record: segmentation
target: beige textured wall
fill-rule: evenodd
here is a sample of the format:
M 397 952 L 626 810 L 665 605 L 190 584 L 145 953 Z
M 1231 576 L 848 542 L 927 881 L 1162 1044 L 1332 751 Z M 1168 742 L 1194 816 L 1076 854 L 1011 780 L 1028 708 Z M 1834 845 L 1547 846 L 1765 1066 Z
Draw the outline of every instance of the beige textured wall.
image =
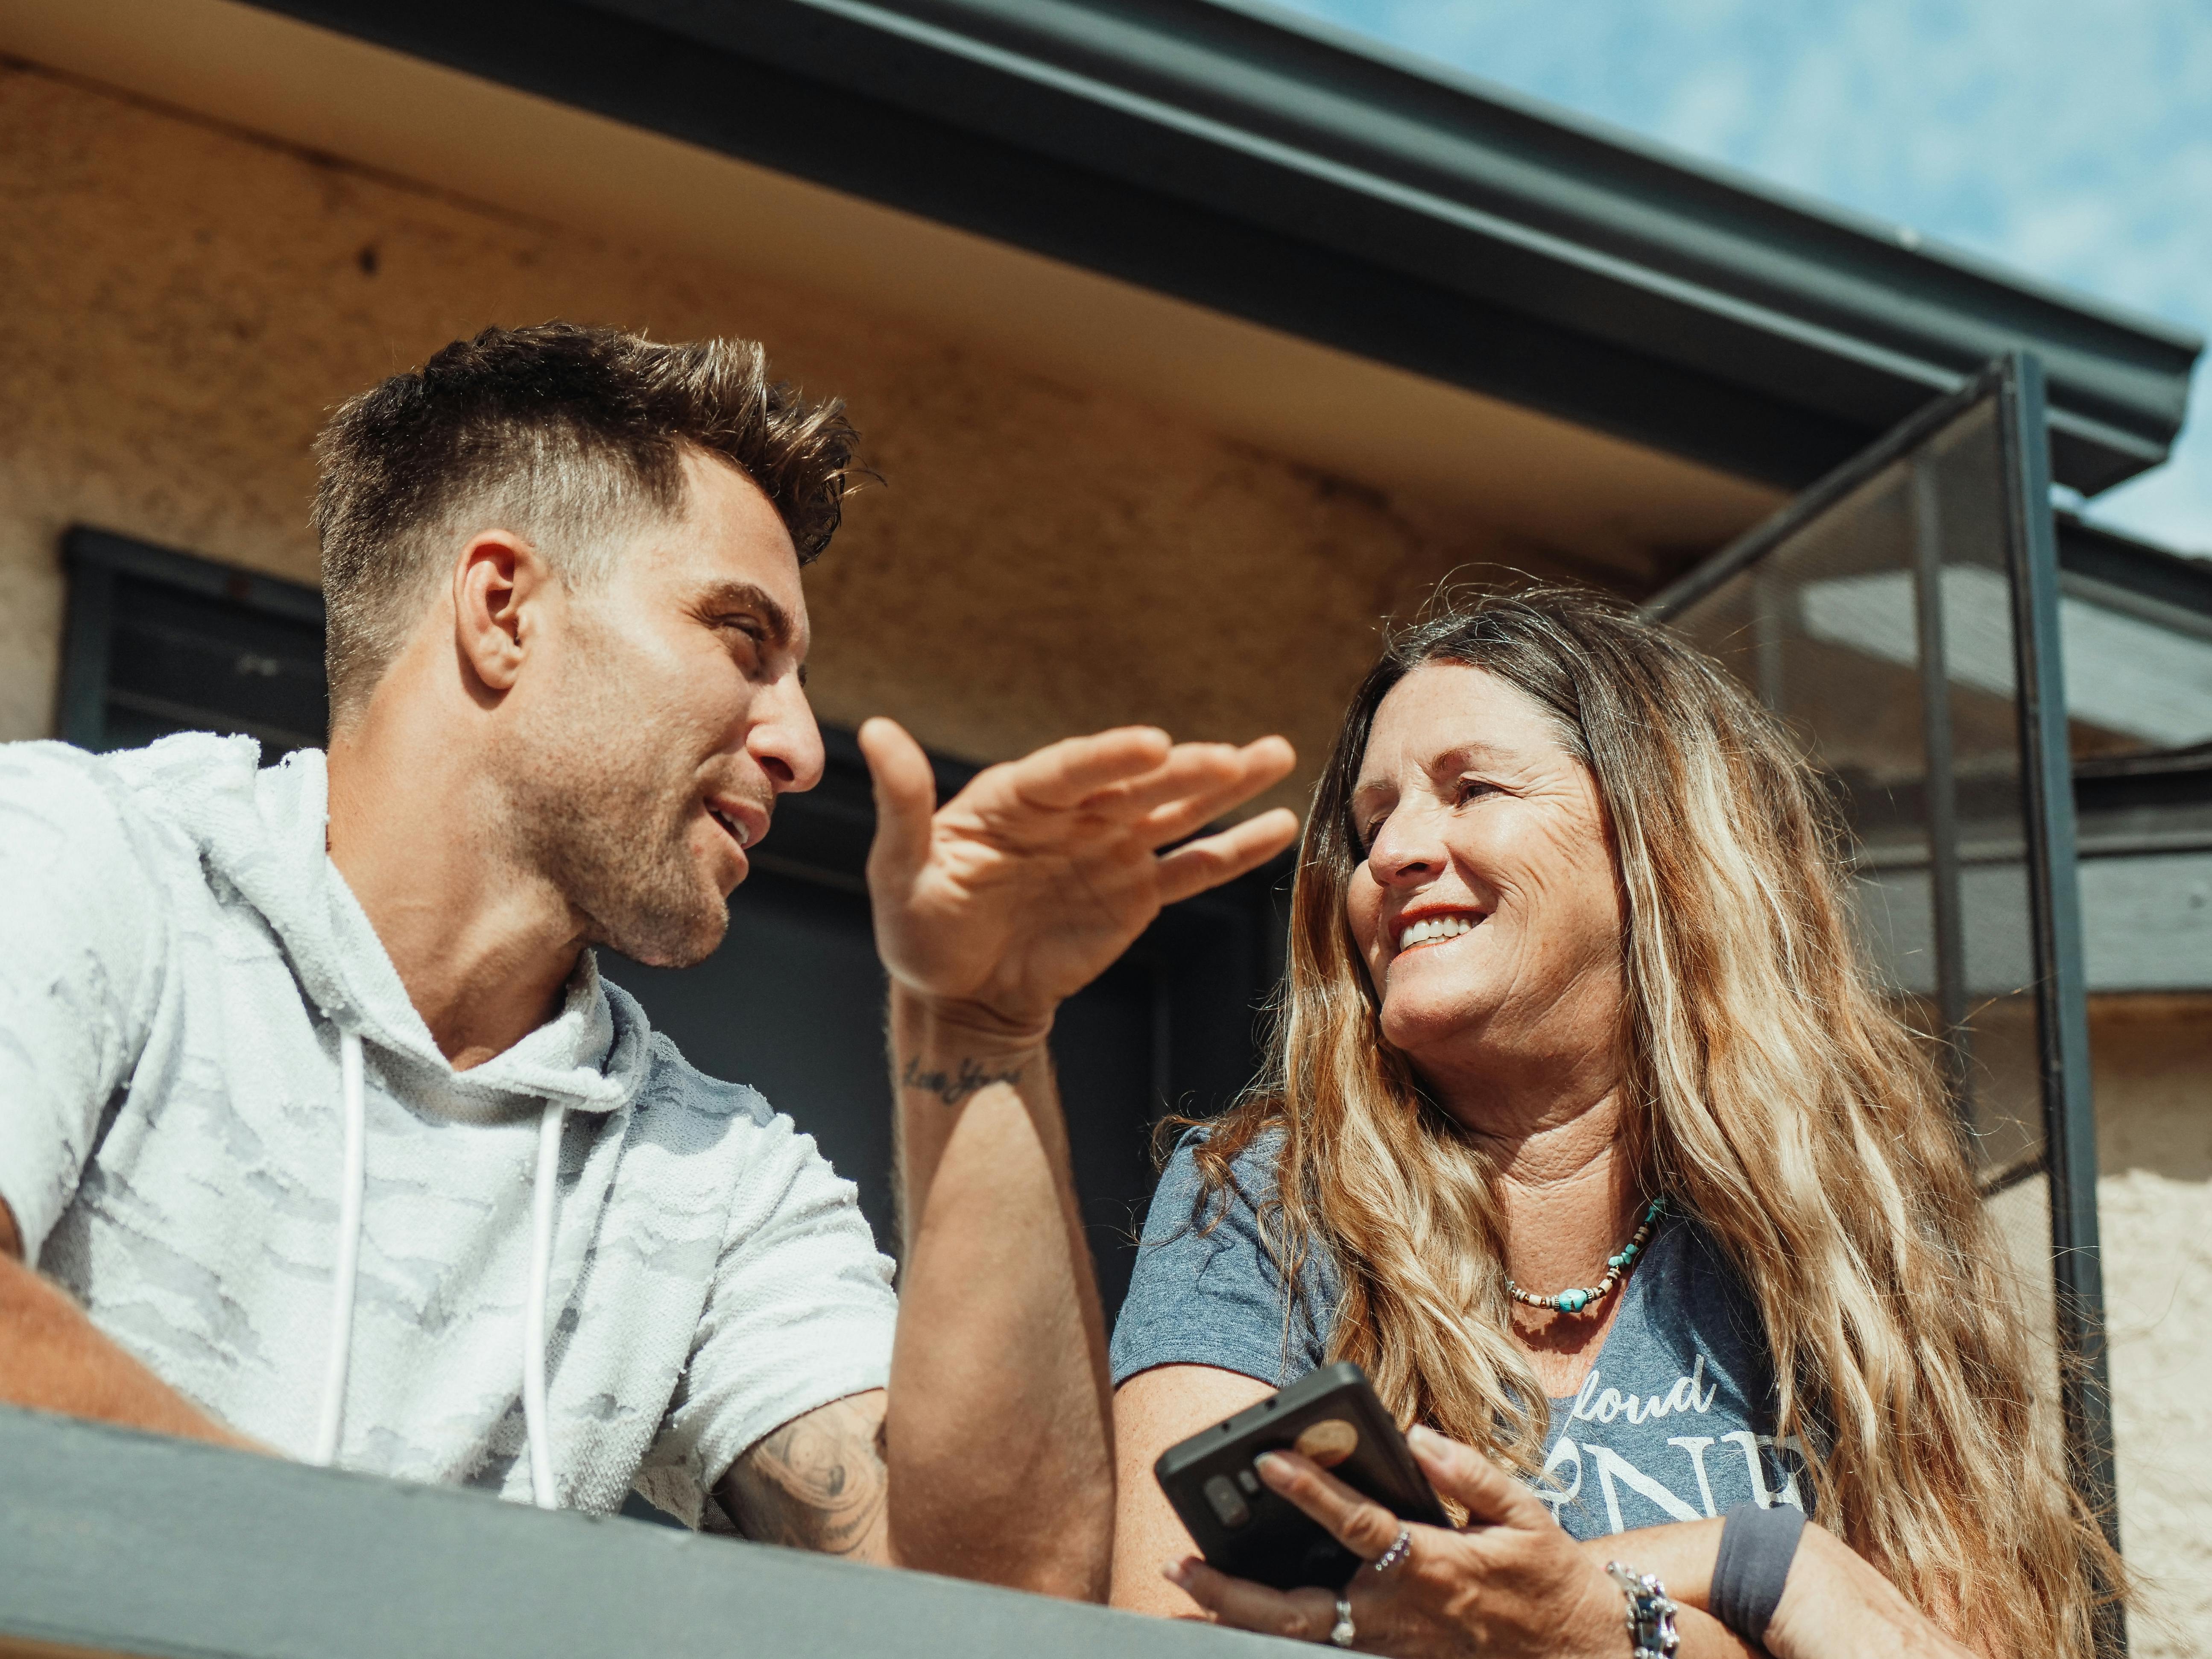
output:
M 640 247 L 615 246 L 297 152 L 29 67 L 0 69 L 0 739 L 50 732 L 63 588 L 57 539 L 74 520 L 311 581 L 316 558 L 304 521 L 313 477 L 307 447 L 325 410 L 341 398 L 480 325 L 561 317 L 643 328 L 663 338 L 738 332 L 764 339 L 781 374 L 847 398 L 887 487 L 857 497 L 836 545 L 809 579 L 819 642 L 812 681 L 823 718 L 847 724 L 887 711 L 951 753 L 996 758 L 1073 731 L 1143 719 L 1193 735 L 1243 738 L 1281 729 L 1316 757 L 1373 645 L 1368 623 L 1480 546 L 1420 529 L 1377 496 L 1218 439 L 1129 402 L 1054 383 L 898 325 Z
M 2116 1418 L 2124 1552 L 2143 1583 L 2145 1610 L 2130 1632 L 2139 1659 L 2212 1659 L 2212 994 L 2094 998 L 2091 1010 L 2099 1136 L 2100 1198 Z

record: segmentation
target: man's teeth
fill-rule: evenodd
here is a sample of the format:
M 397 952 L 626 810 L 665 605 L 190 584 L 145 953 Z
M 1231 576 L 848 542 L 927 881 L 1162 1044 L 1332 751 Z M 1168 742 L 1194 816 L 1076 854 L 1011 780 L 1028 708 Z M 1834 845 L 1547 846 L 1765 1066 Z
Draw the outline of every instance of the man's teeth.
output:
M 1420 944 L 1455 937 L 1470 931 L 1477 925 L 1477 919 L 1462 915 L 1448 915 L 1424 919 L 1407 927 L 1399 935 L 1397 949 L 1401 951 Z
M 719 810 L 709 805 L 708 811 L 728 831 L 742 848 L 747 846 L 749 838 L 744 827 Z

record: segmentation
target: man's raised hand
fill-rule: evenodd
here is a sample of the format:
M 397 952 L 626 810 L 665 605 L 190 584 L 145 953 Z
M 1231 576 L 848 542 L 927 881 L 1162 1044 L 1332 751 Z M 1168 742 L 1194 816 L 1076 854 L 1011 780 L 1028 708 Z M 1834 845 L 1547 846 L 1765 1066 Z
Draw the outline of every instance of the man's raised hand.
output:
M 1042 1035 L 1059 1004 L 1109 966 L 1166 905 L 1218 885 L 1265 863 L 1297 835 L 1296 815 L 1279 808 L 1181 846 L 1172 845 L 1282 780 L 1295 763 L 1290 744 L 1273 736 L 1246 745 L 1173 743 L 1157 728 L 1127 727 L 1054 744 L 1023 759 L 988 768 L 939 809 L 927 755 L 896 722 L 878 717 L 863 725 L 859 738 L 873 777 L 878 823 L 867 867 L 878 951 L 896 984 L 941 1006 L 954 1006 L 1012 1035 Z

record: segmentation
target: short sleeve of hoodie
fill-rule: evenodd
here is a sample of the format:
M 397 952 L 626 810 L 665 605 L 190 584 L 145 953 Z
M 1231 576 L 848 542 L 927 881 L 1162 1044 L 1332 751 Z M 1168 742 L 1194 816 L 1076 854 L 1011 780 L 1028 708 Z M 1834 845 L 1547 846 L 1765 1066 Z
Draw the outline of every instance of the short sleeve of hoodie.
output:
M 1128 1293 L 1115 1328 L 1109 1358 L 1115 1386 L 1145 1369 L 1175 1364 L 1214 1365 L 1280 1388 L 1322 1363 L 1338 1297 L 1337 1277 L 1313 1245 L 1297 1275 L 1297 1295 L 1264 1239 L 1262 1216 L 1274 1193 L 1278 1136 L 1262 1135 L 1231 1164 L 1234 1187 L 1200 1203 L 1203 1185 L 1193 1154 L 1194 1138 L 1186 1136 L 1164 1169 L 1148 1213 Z
M 764 1436 L 800 1415 L 848 1395 L 887 1386 L 896 1306 L 891 1283 L 895 1264 L 878 1252 L 854 1184 L 837 1176 L 811 1138 L 796 1131 L 789 1117 L 775 1114 L 759 1127 L 688 1361 L 651 1462 L 684 1467 L 702 1493 L 710 1492 L 739 1455 Z
M 46 1240 L 74 1196 L 109 1100 L 127 1083 L 147 1040 L 159 996 L 168 909 L 153 869 L 149 826 L 96 758 L 58 743 L 0 744 L 0 1193 L 15 1217 L 27 1260 L 36 1263 Z

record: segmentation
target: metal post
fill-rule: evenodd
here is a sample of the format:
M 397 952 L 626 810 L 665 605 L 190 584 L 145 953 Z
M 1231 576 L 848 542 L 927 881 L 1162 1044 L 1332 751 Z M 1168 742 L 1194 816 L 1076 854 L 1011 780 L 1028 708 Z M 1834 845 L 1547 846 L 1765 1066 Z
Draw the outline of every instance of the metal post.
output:
M 1950 691 L 1945 655 L 1941 477 L 1937 459 L 1924 449 L 1912 461 L 1915 597 L 1923 738 L 1924 787 L 1938 1015 L 1953 1106 L 1970 1141 L 1974 1127 L 1968 1054 L 1966 950 L 1963 917 L 1959 817 Z
M 2071 769 L 2060 638 L 2056 532 L 2052 518 L 2043 368 L 2032 354 L 2008 357 L 2000 381 L 1999 435 L 2005 461 L 2027 816 L 2029 885 L 2038 967 L 2039 1039 L 2049 1176 L 2062 1407 L 2071 1475 L 2117 1549 L 2119 1540 L 2097 1209 L 2097 1164 Z M 2099 1627 L 2100 1650 L 2119 1655 L 2127 1646 L 2124 1614 L 2114 1602 Z

